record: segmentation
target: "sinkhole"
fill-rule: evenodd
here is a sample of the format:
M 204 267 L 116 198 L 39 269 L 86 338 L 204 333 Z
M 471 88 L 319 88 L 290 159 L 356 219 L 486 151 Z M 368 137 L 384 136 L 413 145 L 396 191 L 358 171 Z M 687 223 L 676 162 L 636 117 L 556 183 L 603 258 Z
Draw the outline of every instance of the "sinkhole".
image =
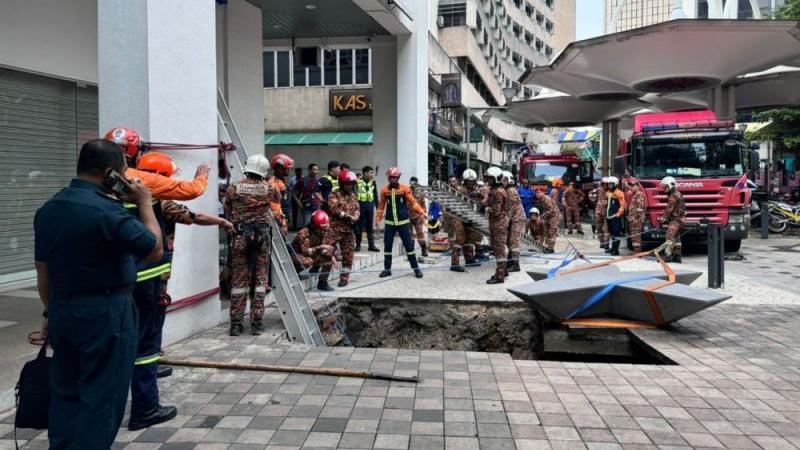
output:
M 318 316 L 328 345 L 358 347 L 489 352 L 508 353 L 513 359 L 670 365 L 674 362 L 625 329 L 588 328 L 568 327 L 549 320 L 531 309 L 523 302 L 504 302 L 473 300 L 340 298 Z

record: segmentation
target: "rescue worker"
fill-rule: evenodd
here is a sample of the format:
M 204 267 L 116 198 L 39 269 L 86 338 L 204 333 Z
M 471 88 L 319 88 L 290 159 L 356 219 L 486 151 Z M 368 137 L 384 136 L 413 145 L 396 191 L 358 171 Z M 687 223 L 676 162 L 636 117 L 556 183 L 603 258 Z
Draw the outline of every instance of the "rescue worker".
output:
M 448 186 L 452 189 L 457 191 L 459 187 L 459 183 L 458 178 L 456 175 L 451 175 L 448 179 Z
M 136 169 L 136 160 L 144 146 L 139 135 L 135 130 L 124 127 L 114 127 L 105 134 L 105 139 L 117 144 L 127 158 L 128 166 L 124 175 L 130 179 L 136 178 L 150 190 L 152 196 L 161 200 L 191 200 L 203 194 L 207 186 L 209 167 L 205 164 L 198 165 L 193 180 L 178 180 L 151 173 L 141 171 Z
M 381 189 L 379 196 L 379 201 L 377 215 L 378 224 L 386 217 L 384 232 L 384 270 L 379 274 L 380 278 L 391 276 L 392 256 L 392 249 L 395 235 L 399 234 L 408 258 L 409 263 L 414 272 L 416 278 L 423 278 L 423 273 L 419 267 L 414 248 L 414 244 L 409 232 L 410 213 L 424 214 L 424 210 L 415 200 L 409 186 L 398 183 L 402 172 L 396 167 L 392 167 L 387 170 L 388 184 Z
M 136 313 L 132 295 L 136 277 L 136 259 L 143 262 L 159 262 L 164 255 L 161 228 L 156 218 L 149 189 L 137 180 L 125 181 L 115 179 L 126 171 L 126 162 L 117 145 L 102 139 L 90 140 L 82 146 L 78 158 L 76 178 L 38 209 L 34 218 L 35 248 L 35 265 L 39 295 L 44 307 L 42 333 L 54 350 L 50 373 L 48 436 L 50 449 L 111 449 L 124 415 L 137 347 Z M 128 214 L 116 194 L 137 205 L 138 217 Z
M 630 195 L 630 201 L 627 214 L 628 235 L 630 236 L 632 244 L 632 250 L 635 254 L 641 252 L 641 236 L 646 214 L 646 197 L 643 189 L 636 180 L 628 177 L 627 184 Z
M 230 336 L 239 336 L 243 331 L 243 319 L 248 293 L 252 291 L 250 318 L 251 334 L 258 335 L 263 332 L 264 299 L 268 290 L 269 253 L 272 237 L 270 233 L 270 212 L 273 204 L 280 201 L 280 193 L 265 180 L 271 163 L 262 155 L 253 155 L 248 158 L 244 168 L 245 178 L 228 187 L 224 206 L 227 216 L 235 226 L 235 233 L 231 240 L 230 250 L 231 254 L 232 279 L 230 315 Z
M 411 222 L 410 226 L 421 249 L 421 256 L 426 257 L 428 256 L 427 244 L 425 240 L 424 228 L 427 220 L 427 210 L 422 215 L 412 211 L 411 216 Z M 410 188 L 417 204 L 421 206 L 425 211 L 426 207 L 426 198 L 424 190 L 421 188 L 417 177 L 410 177 Z
M 342 258 L 342 269 L 338 286 L 343 287 L 349 283 L 349 273 L 352 269 L 354 255 L 355 237 L 353 230 L 354 225 L 359 221 L 360 215 L 359 205 L 355 190 L 355 184 L 357 180 L 356 174 L 348 170 L 344 170 L 339 173 L 338 182 L 338 190 L 332 193 L 328 198 L 327 211 L 332 219 L 328 238 L 325 243 L 334 247 L 338 244 Z
M 583 195 L 582 190 L 578 189 L 575 182 L 570 182 L 563 194 L 562 203 L 566 218 L 566 226 L 568 230 L 567 234 L 572 234 L 575 229 L 579 235 L 583 235 L 580 220 L 580 205 L 583 200 Z
M 360 212 L 360 217 L 358 222 L 355 227 L 356 246 L 354 251 L 360 251 L 363 232 L 366 231 L 367 235 L 368 251 L 373 252 L 381 251 L 375 246 L 374 237 L 374 226 L 375 200 L 377 196 L 377 189 L 374 178 L 374 169 L 370 166 L 364 166 L 362 169 L 362 176 L 357 182 L 356 189 Z
M 323 209 L 327 207 L 327 201 L 330 194 L 338 190 L 338 178 L 341 171 L 341 165 L 337 160 L 333 160 L 328 163 L 328 171 L 326 175 L 320 178 L 318 182 L 319 186 L 318 193 L 319 199 Z
M 536 201 L 541 212 L 541 216 L 544 226 L 545 233 L 543 253 L 553 253 L 559 226 L 561 222 L 561 213 L 557 205 L 550 196 L 543 191 L 536 191 Z
M 465 268 L 460 265 L 460 257 L 463 248 L 465 262 L 466 266 L 479 265 L 475 253 L 475 246 L 481 243 L 482 235 L 473 228 L 468 227 L 455 216 L 451 214 L 447 214 L 447 220 L 452 228 L 454 237 L 451 243 L 451 265 L 450 270 L 456 272 L 465 272 Z M 483 201 L 483 193 L 477 189 L 477 173 L 471 169 L 467 169 L 462 173 L 463 184 L 457 188 L 457 191 L 480 205 Z
M 674 177 L 668 176 L 661 180 L 660 185 L 667 194 L 667 202 L 663 216 L 659 220 L 659 226 L 666 225 L 666 238 L 667 245 L 665 253 L 668 259 L 672 262 L 682 263 L 682 248 L 680 236 L 681 229 L 685 222 L 686 212 L 685 202 L 683 196 L 677 189 L 677 183 Z
M 289 171 L 294 165 L 293 159 L 286 155 L 280 153 L 273 156 L 270 160 L 270 165 L 272 169 L 272 176 L 267 178 L 267 182 L 271 184 L 280 194 L 280 201 L 271 203 L 271 208 L 273 216 L 280 227 L 284 235 L 288 232 L 288 218 L 291 212 L 290 194 L 288 191 L 285 180 L 289 173 Z
M 551 188 L 549 193 L 550 197 L 553 201 L 559 211 L 559 216 L 563 221 L 564 209 L 563 211 L 562 198 L 563 180 L 560 178 L 555 178 L 551 184 Z M 559 222 L 559 228 L 562 228 L 563 223 Z
M 507 194 L 502 183 L 504 177 L 503 172 L 499 167 L 492 166 L 486 172 L 486 177 L 490 184 L 490 189 L 487 204 L 490 232 L 490 237 L 492 249 L 497 262 L 496 273 L 485 283 L 490 284 L 495 284 L 504 283 L 504 279 L 506 274 L 506 266 L 505 262 L 506 252 L 506 245 L 509 225 L 508 216 Z
M 514 186 L 514 178 L 512 172 L 504 171 L 502 182 L 507 194 L 508 213 L 509 221 L 509 229 L 507 241 L 508 249 L 508 254 L 506 262 L 506 267 L 508 272 L 517 272 L 521 271 L 519 263 L 520 257 L 522 233 L 523 235 L 526 223 L 526 217 L 522 202 L 517 190 Z
M 593 192 L 596 197 L 594 221 L 595 223 L 595 232 L 600 244 L 600 248 L 607 249 L 609 248 L 609 236 L 605 218 L 608 201 L 607 200 L 607 193 L 606 189 L 607 185 L 608 177 L 602 177 L 600 185 Z
M 318 210 L 312 213 L 308 224 L 298 232 L 291 244 L 293 261 L 296 271 L 300 272 L 305 269 L 309 269 L 310 273 L 316 273 L 321 271 L 317 284 L 317 289 L 321 291 L 330 291 L 334 289 L 327 283 L 332 267 L 335 248 L 325 242 L 330 232 L 330 220 L 326 211 Z
M 545 231 L 544 221 L 540 217 L 540 212 L 538 208 L 532 207 L 529 211 L 529 216 L 527 225 L 528 231 L 533 239 L 538 245 L 543 247 L 546 232 Z
M 614 256 L 619 255 L 619 248 L 623 233 L 623 223 L 622 218 L 625 214 L 626 204 L 625 195 L 618 187 L 619 182 L 617 177 L 612 176 L 607 178 L 606 187 L 607 208 L 606 211 L 606 226 L 611 237 L 611 245 L 607 252 Z

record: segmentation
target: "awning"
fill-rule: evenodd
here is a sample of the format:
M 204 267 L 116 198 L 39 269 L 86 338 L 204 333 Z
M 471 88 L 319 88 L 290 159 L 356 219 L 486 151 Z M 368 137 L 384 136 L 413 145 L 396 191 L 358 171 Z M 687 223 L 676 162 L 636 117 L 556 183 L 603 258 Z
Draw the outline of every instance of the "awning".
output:
M 275 146 L 284 145 L 373 145 L 373 132 L 343 132 L 341 133 L 265 133 L 265 145 Z
M 465 149 L 458 144 L 448 140 L 442 138 L 431 133 L 429 133 L 429 143 L 434 144 L 433 146 L 435 149 L 437 145 L 441 151 L 443 148 L 446 154 L 465 155 Z M 474 150 L 471 154 L 475 154 Z

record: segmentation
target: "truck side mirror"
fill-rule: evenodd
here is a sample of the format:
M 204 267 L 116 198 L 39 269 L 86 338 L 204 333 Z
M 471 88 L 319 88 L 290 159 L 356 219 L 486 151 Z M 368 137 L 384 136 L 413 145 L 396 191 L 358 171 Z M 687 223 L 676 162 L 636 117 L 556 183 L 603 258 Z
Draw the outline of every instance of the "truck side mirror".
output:
M 615 176 L 619 177 L 623 177 L 627 169 L 627 165 L 628 155 L 622 155 L 615 157 L 613 165 L 613 172 Z

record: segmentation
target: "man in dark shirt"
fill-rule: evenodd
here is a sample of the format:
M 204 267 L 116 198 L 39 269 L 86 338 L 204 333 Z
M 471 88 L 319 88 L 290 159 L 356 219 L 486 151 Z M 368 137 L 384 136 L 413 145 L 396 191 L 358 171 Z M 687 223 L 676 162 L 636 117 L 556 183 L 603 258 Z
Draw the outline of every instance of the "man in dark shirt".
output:
M 338 191 L 338 177 L 341 170 L 341 164 L 337 161 L 333 160 L 328 163 L 328 171 L 327 175 L 319 179 L 319 188 L 318 190 L 320 197 L 322 208 L 326 210 L 326 204 L 331 193 Z
M 153 212 L 149 190 L 137 181 L 116 181 L 111 173 L 124 173 L 127 167 L 123 156 L 116 145 L 107 140 L 92 140 L 83 145 L 79 156 L 77 174 L 68 187 L 55 195 L 38 210 L 34 220 L 37 284 L 47 320 L 43 330 L 54 350 L 50 376 L 49 440 L 51 448 L 107 449 L 111 447 L 123 417 L 136 353 L 137 331 L 132 292 L 136 279 L 135 258 L 160 259 L 163 253 L 161 232 Z M 127 212 L 112 194 L 112 185 L 115 191 L 125 192 L 126 200 L 139 205 L 139 220 Z

